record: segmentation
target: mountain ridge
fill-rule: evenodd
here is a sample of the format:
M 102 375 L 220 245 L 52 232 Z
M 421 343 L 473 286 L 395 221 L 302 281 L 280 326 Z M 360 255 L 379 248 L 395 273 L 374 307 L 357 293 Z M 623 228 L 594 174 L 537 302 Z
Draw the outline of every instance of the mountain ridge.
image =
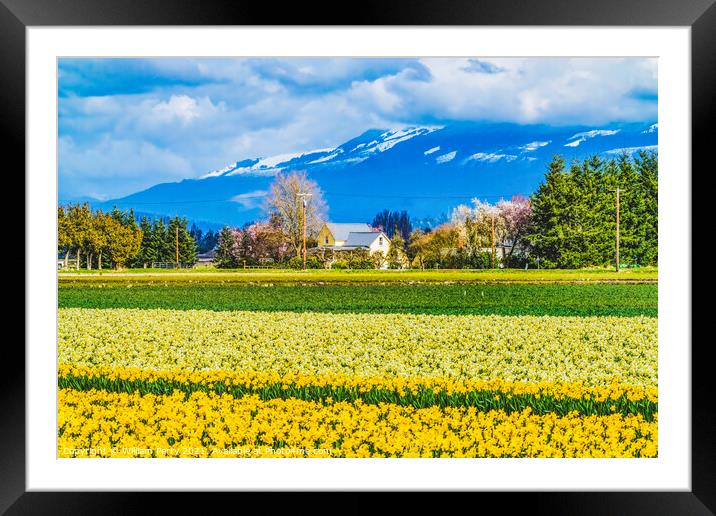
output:
M 113 206 L 159 215 L 180 215 L 212 225 L 237 225 L 264 218 L 263 204 L 270 184 L 277 174 L 302 170 L 319 185 L 329 206 L 329 219 L 338 222 L 370 221 L 381 209 L 407 210 L 413 218 L 426 219 L 449 213 L 454 207 L 475 197 L 492 202 L 517 194 L 530 195 L 542 180 L 548 163 L 556 153 L 570 160 L 597 154 L 609 159 L 621 152 L 634 153 L 641 149 L 656 150 L 658 142 L 658 123 L 650 122 L 611 124 L 603 127 L 531 125 L 463 122 L 368 130 L 336 147 L 239 160 L 198 177 L 170 183 L 162 183 L 124 197 L 96 203 L 95 207 L 107 209 Z

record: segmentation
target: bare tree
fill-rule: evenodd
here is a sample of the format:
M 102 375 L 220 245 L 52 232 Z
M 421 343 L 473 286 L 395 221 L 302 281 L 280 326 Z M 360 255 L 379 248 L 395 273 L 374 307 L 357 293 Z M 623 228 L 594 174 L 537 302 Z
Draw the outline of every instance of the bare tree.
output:
M 296 255 L 300 255 L 303 238 L 303 197 L 298 194 L 310 194 L 306 198 L 306 230 L 309 238 L 314 238 L 320 230 L 322 225 L 326 218 L 327 206 L 323 198 L 322 193 L 316 182 L 307 179 L 305 172 L 293 172 L 287 175 L 279 174 L 271 186 L 266 208 L 270 216 L 274 217 Z

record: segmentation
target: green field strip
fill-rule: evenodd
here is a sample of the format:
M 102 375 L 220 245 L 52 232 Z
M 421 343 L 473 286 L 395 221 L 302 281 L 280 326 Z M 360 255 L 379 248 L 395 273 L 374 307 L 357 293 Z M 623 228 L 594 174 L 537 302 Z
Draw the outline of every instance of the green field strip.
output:
M 625 269 L 617 273 L 612 269 L 544 270 L 499 269 L 473 270 L 316 270 L 301 271 L 276 269 L 270 270 L 219 270 L 211 268 L 191 270 L 132 269 L 119 272 L 111 270 L 74 271 L 60 272 L 58 276 L 60 284 L 133 283 L 192 283 L 296 283 L 300 284 L 329 283 L 373 283 L 377 284 L 394 283 L 442 283 L 446 282 L 469 283 L 526 283 L 530 284 L 561 283 L 657 283 L 659 271 L 651 266 L 637 269 Z
M 405 285 L 318 285 L 314 286 L 288 285 L 259 286 L 253 285 L 180 284 L 160 285 L 124 285 L 82 286 L 60 283 L 58 294 L 59 308 L 117 308 L 234 311 L 275 311 L 353 313 L 402 313 L 425 314 L 597 316 L 641 316 L 656 317 L 658 312 L 658 286 L 654 284 L 625 285 L 620 284 L 564 285 L 474 285 L 431 285 L 427 284 Z
M 101 376 L 60 376 L 58 380 L 58 388 L 85 391 L 95 389 L 114 393 L 168 395 L 177 390 L 183 392 L 187 398 L 194 392 L 225 394 L 238 398 L 255 394 L 264 401 L 274 399 L 298 399 L 306 401 L 328 403 L 361 401 L 367 404 L 389 403 L 416 408 L 444 407 L 474 407 L 479 411 L 502 410 L 507 413 L 520 412 L 529 407 L 537 415 L 552 413 L 565 416 L 571 412 L 587 415 L 606 416 L 612 414 L 632 415 L 641 414 L 648 422 L 658 413 L 658 403 L 645 398 L 634 401 L 629 400 L 626 395 L 604 401 L 596 401 L 593 396 L 578 398 L 565 397 L 558 399 L 550 395 L 516 394 L 510 395 L 497 391 L 486 390 L 449 394 L 422 387 L 415 392 L 402 393 L 391 390 L 375 388 L 362 392 L 357 388 L 337 386 L 288 386 L 278 383 L 258 388 L 240 385 L 226 385 L 220 382 L 211 385 L 170 381 L 165 380 L 150 382 L 142 380 L 112 379 Z

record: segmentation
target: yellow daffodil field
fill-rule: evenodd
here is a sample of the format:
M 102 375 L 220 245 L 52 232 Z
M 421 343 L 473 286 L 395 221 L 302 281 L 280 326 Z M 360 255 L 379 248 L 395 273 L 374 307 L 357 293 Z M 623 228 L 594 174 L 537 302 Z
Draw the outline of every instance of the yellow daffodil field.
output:
M 110 287 L 98 279 L 84 279 L 81 285 L 60 280 L 58 322 L 58 457 L 203 457 L 230 458 L 431 457 L 656 457 L 658 452 L 658 332 L 656 285 L 605 284 L 544 286 L 519 284 L 465 288 L 409 285 L 394 281 L 386 284 L 338 283 L 322 302 L 321 285 L 260 283 L 245 285 L 174 281 L 135 289 L 130 278 L 123 284 L 114 276 Z M 335 309 L 341 298 L 354 310 Z M 603 311 L 591 316 L 590 300 Z M 391 295 L 382 301 L 380 289 Z

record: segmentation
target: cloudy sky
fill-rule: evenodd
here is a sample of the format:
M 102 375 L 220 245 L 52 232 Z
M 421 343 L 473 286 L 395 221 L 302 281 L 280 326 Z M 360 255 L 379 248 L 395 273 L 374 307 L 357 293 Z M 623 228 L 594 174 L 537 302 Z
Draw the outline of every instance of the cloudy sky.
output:
M 240 159 L 335 147 L 371 128 L 387 128 L 459 120 L 601 126 L 613 122 L 649 121 L 657 118 L 657 60 L 644 58 L 469 58 L 383 59 L 321 58 L 308 59 L 62 59 L 59 63 L 59 199 L 90 197 L 104 199 L 120 197 L 158 183 L 198 177 Z

